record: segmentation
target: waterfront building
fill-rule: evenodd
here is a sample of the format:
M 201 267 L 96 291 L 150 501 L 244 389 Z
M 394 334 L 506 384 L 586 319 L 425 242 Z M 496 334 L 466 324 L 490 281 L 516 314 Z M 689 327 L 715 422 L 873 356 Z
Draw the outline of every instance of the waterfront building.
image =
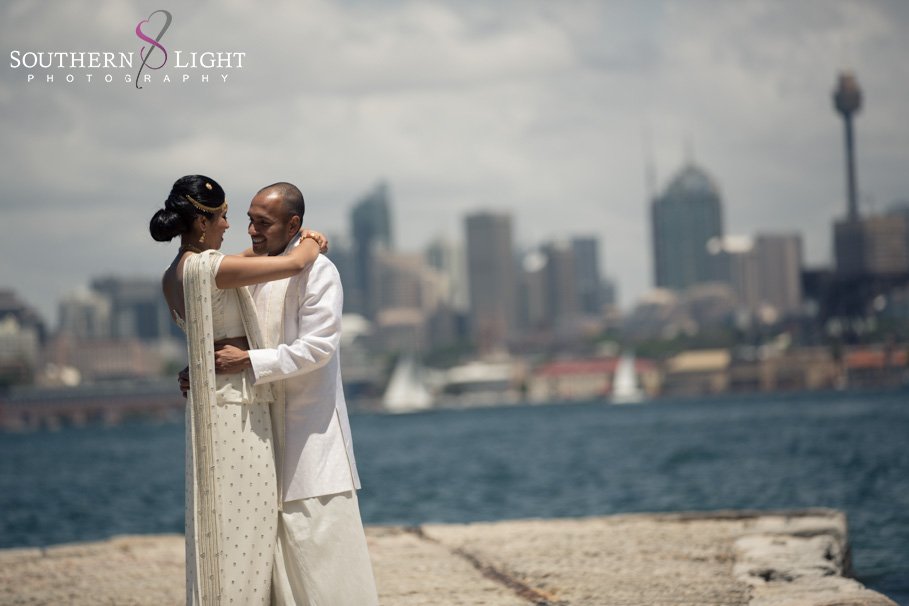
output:
M 535 368 L 527 380 L 527 399 L 531 402 L 552 402 L 580 400 L 606 399 L 612 394 L 620 359 L 616 357 L 580 358 L 556 360 L 542 364 Z M 659 387 L 659 372 L 652 360 L 636 359 L 632 363 L 633 373 L 636 381 L 648 393 L 654 393 Z
M 149 378 L 161 376 L 170 362 L 174 368 L 180 368 L 185 362 L 185 351 L 176 352 L 165 348 L 159 348 L 135 338 L 101 339 L 82 340 L 58 334 L 48 345 L 45 351 L 45 362 L 57 368 L 75 369 L 82 382 L 106 381 L 117 379 Z
M 728 371 L 731 361 L 731 355 L 729 351 L 724 349 L 688 351 L 676 355 L 666 361 L 661 392 L 663 396 L 674 397 L 689 397 L 723 393 L 727 391 L 729 378 Z
M 39 343 L 43 343 L 47 335 L 46 325 L 35 308 L 20 299 L 13 290 L 0 288 L 0 321 L 10 316 L 14 317 L 20 326 L 34 331 L 38 338 Z
M 469 215 L 465 218 L 468 276 L 470 299 L 470 322 L 473 339 L 481 352 L 504 350 L 511 332 L 517 307 L 515 301 L 515 264 L 513 248 L 512 219 L 509 214 L 483 211 Z
M 840 369 L 829 347 L 805 347 L 780 350 L 765 346 L 748 351 L 748 355 L 737 355 L 732 358 L 728 370 L 728 391 L 732 393 L 742 393 L 833 389 L 840 385 Z
M 38 364 L 40 349 L 40 337 L 34 326 L 21 323 L 14 314 L 9 314 L 0 319 L 0 386 L 12 384 L 29 382 L 33 377 Z
M 723 236 L 722 203 L 720 192 L 713 180 L 704 170 L 689 163 L 674 177 L 662 195 L 655 198 L 651 206 L 651 212 L 655 282 L 656 287 L 681 291 L 693 285 L 714 280 L 713 268 L 707 246 L 709 239 Z
M 171 313 L 161 292 L 160 279 L 144 278 L 131 278 L 110 276 L 94 279 L 91 284 L 91 288 L 107 300 L 110 307 L 110 337 L 114 339 L 138 339 L 146 342 L 172 338 L 183 339 L 183 335 L 172 319 Z
M 39 358 L 46 335 L 44 323 L 35 309 L 18 298 L 14 291 L 0 288 L 0 386 L 31 381 L 39 364 Z
M 81 288 L 64 295 L 59 304 L 59 326 L 56 334 L 81 339 L 100 339 L 111 338 L 111 303 L 107 298 L 94 291 L 85 288 Z

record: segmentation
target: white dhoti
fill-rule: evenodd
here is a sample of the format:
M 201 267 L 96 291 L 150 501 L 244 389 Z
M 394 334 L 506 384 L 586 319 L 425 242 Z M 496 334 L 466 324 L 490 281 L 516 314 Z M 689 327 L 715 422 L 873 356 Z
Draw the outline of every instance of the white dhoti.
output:
M 272 589 L 272 603 L 279 606 L 378 606 L 378 597 L 355 490 L 337 494 L 285 502 L 279 516 Z

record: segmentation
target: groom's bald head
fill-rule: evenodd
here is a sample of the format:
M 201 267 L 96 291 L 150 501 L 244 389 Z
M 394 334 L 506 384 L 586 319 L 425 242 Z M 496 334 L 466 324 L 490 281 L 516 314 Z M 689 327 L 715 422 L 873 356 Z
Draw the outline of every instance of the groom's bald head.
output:
M 266 186 L 259 190 L 258 194 L 264 194 L 269 196 L 276 195 L 280 197 L 282 203 L 292 215 L 299 217 L 301 225 L 305 211 L 305 202 L 301 191 L 293 184 L 286 182 L 278 182 L 273 184 Z
M 279 182 L 260 189 L 251 202 L 248 214 L 250 221 L 248 231 L 251 238 L 253 251 L 257 254 L 277 255 L 282 253 L 291 240 L 295 237 L 301 227 L 305 208 L 303 196 L 299 189 L 290 183 Z

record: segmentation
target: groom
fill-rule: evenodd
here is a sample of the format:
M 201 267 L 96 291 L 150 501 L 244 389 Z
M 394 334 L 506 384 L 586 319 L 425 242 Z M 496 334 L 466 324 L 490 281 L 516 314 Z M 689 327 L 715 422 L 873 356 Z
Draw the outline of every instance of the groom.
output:
M 245 350 L 226 344 L 216 350 L 216 372 L 232 374 L 251 367 L 256 384 L 274 383 L 278 402 L 272 409 L 278 484 L 283 500 L 283 511 L 279 512 L 273 584 L 273 603 L 284 605 L 376 605 L 378 600 L 356 494 L 360 484 L 353 454 L 350 428 L 341 381 L 339 351 L 343 295 L 339 273 L 333 263 L 323 255 L 308 269 L 290 278 L 249 287 L 260 318 L 266 349 Z M 252 250 L 255 254 L 281 255 L 297 244 L 305 208 L 301 191 L 292 184 L 280 182 L 261 189 L 252 200 L 248 213 Z

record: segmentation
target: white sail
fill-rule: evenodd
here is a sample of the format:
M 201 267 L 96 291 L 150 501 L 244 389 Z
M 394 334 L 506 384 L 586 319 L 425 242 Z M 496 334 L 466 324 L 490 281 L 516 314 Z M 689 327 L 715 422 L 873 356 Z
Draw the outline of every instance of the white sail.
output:
M 386 411 L 397 413 L 428 409 L 433 405 L 432 396 L 423 384 L 421 368 L 412 356 L 404 355 L 399 358 L 383 397 L 383 406 Z
M 638 383 L 635 367 L 635 358 L 633 354 L 622 354 L 616 369 L 613 384 L 611 402 L 615 404 L 622 404 L 637 403 L 641 402 L 645 399 L 645 395 Z

